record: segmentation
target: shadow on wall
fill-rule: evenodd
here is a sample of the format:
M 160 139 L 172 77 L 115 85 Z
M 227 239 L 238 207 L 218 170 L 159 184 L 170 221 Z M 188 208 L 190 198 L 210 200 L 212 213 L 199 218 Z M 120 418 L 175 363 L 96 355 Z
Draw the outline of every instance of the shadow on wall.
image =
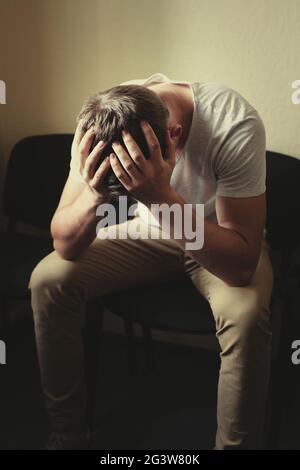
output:
M 0 168 L 2 179 L 5 170 L 7 158 L 14 144 L 25 136 L 49 133 L 74 132 L 75 118 L 84 101 L 90 94 L 132 78 L 142 78 L 158 71 L 163 71 L 163 52 L 159 45 L 163 45 L 166 34 L 165 17 L 161 15 L 160 9 L 153 7 L 152 3 L 129 0 L 124 8 L 123 0 L 108 2 L 104 0 L 89 0 L 85 2 L 69 0 L 13 0 L 1 0 L 1 9 L 0 48 L 1 72 L 0 79 L 5 81 L 7 88 L 7 104 L 0 107 L 0 118 L 2 122 L 1 153 L 4 158 L 3 168 Z
M 43 3 L 30 0 L 26 2 L 1 2 L 1 9 L 0 47 L 1 67 L 1 79 L 6 83 L 6 104 L 0 106 L 0 185 L 2 195 L 5 171 L 8 157 L 14 144 L 25 136 L 42 131 L 47 119 L 47 91 L 49 80 L 49 75 L 47 68 L 46 40 L 43 21 Z M 0 225 L 3 225 L 3 209 L 1 196 Z

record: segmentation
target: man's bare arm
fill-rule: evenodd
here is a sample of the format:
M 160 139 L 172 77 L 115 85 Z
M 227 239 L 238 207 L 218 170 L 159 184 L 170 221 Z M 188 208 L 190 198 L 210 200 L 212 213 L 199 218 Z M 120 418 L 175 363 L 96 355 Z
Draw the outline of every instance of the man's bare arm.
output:
M 55 213 L 51 222 L 51 232 L 53 239 L 53 245 L 55 250 L 65 259 L 72 259 L 77 257 L 96 237 L 96 225 L 99 220 L 96 216 L 96 208 L 102 201 L 101 196 L 98 197 L 90 191 L 87 185 L 74 181 L 69 177 L 66 183 L 60 204 Z
M 189 254 L 204 267 L 228 284 L 234 286 L 240 286 L 248 284 L 255 270 L 259 256 L 266 211 L 265 193 L 256 197 L 240 198 L 216 197 L 216 209 L 218 224 L 213 223 L 208 220 L 204 220 L 204 246 L 200 249 L 190 250 Z M 166 204 L 170 206 L 178 203 L 181 207 L 182 218 L 186 201 L 170 186 L 170 177 L 175 164 L 175 146 L 168 132 L 166 138 L 166 151 L 163 159 L 158 140 L 151 126 L 147 123 L 141 123 L 150 152 L 150 157 L 146 160 L 137 144 L 129 133 L 125 133 L 123 139 L 127 147 L 127 151 L 117 142 L 112 144 L 116 155 L 111 157 L 111 166 L 117 177 L 131 194 L 143 203 L 151 210 L 151 204 Z M 174 224 L 174 218 L 170 220 L 170 236 L 185 249 L 186 244 L 191 241 L 182 236 L 180 240 L 175 236 L 176 228 Z M 193 232 L 197 227 L 197 213 L 192 211 Z M 180 222 L 181 227 L 185 226 L 183 218 Z
M 104 190 L 102 187 L 102 181 L 110 166 L 109 159 L 104 160 L 95 172 L 95 168 L 105 144 L 101 143 L 97 144 L 93 150 L 89 155 L 89 151 L 93 138 L 93 134 L 91 130 L 83 133 L 79 125 L 77 128 L 72 146 L 72 156 L 76 151 L 81 162 L 81 175 L 85 176 L 83 182 L 77 181 L 69 176 L 64 188 L 59 204 L 53 217 L 51 223 L 51 232 L 53 239 L 54 249 L 65 259 L 73 259 L 79 256 L 83 250 L 89 246 L 96 236 L 96 226 L 99 221 L 99 217 L 96 217 L 96 207 L 105 200 Z
M 245 286 L 249 283 L 254 272 L 259 258 L 266 211 L 266 201 L 265 194 L 256 197 L 240 198 L 217 197 L 216 208 L 218 224 L 204 220 L 204 246 L 200 249 L 186 252 L 209 271 L 231 286 Z M 172 191 L 162 199 L 154 201 L 158 203 L 166 203 L 171 206 L 175 203 L 181 205 L 183 215 L 185 202 L 181 196 Z M 175 229 L 174 218 L 171 218 L 170 236 L 185 249 L 186 244 L 191 241 L 184 236 L 180 239 L 174 237 Z M 196 211 L 192 210 L 193 225 L 193 232 L 197 229 Z M 184 224 L 183 216 L 180 224 Z

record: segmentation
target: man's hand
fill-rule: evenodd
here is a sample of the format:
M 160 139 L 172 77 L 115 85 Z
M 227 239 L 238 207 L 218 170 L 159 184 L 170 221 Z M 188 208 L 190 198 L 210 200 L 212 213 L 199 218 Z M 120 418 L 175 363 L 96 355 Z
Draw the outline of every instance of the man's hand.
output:
M 95 194 L 95 195 L 104 199 L 106 198 L 106 191 L 103 185 L 104 178 L 110 167 L 110 162 L 109 157 L 106 157 L 96 171 L 96 167 L 102 152 L 106 145 L 106 143 L 102 141 L 98 142 L 90 154 L 89 152 L 95 135 L 93 129 L 89 128 L 86 132 L 83 131 L 81 123 L 79 123 L 76 130 L 73 141 L 71 150 L 72 156 L 79 164 L 79 172 L 88 186 Z
M 115 142 L 112 144 L 115 154 L 110 154 L 110 164 L 116 176 L 129 193 L 146 205 L 157 202 L 162 202 L 166 199 L 168 199 L 168 195 L 174 192 L 170 185 L 170 180 L 173 169 L 175 165 L 175 146 L 170 136 L 169 131 L 166 131 L 166 151 L 164 157 L 162 156 L 160 144 L 150 124 L 142 121 L 141 125 L 149 150 L 150 156 L 147 160 L 133 138 L 128 132 L 123 132 L 123 140 L 127 148 L 127 152 L 119 142 Z

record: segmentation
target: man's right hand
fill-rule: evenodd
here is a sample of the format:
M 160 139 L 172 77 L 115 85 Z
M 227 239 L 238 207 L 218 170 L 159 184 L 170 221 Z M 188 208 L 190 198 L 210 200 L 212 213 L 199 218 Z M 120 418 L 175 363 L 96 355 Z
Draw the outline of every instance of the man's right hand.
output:
M 107 143 L 100 141 L 89 154 L 93 140 L 95 136 L 93 128 L 89 128 L 86 132 L 83 131 L 81 122 L 79 122 L 75 132 L 71 150 L 72 158 L 73 159 L 78 162 L 78 169 L 84 181 L 95 195 L 103 200 L 107 199 L 107 192 L 103 184 L 104 179 L 110 167 L 110 160 L 107 156 L 100 165 L 98 169 L 95 169 L 100 158 L 101 154 Z
M 94 137 L 93 130 L 83 131 L 80 122 L 76 130 L 72 145 L 72 157 L 74 165 L 73 168 L 78 174 L 79 178 L 68 177 L 60 199 L 58 207 L 51 221 L 51 231 L 54 249 L 59 253 L 62 258 L 70 260 L 76 258 L 89 246 L 96 236 L 96 228 L 99 218 L 96 214 L 98 205 L 107 202 L 108 197 L 103 182 L 106 175 L 110 167 L 109 159 L 105 159 L 97 170 L 96 167 L 106 144 L 99 142 L 91 152 L 90 149 Z

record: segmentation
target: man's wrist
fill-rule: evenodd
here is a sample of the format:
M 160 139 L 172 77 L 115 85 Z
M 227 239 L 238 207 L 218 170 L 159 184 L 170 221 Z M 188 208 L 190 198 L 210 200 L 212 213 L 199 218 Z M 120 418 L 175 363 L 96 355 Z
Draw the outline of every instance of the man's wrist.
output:
M 143 202 L 143 204 L 147 206 L 149 210 L 150 209 L 152 204 L 166 204 L 171 205 L 175 203 L 180 203 L 181 205 L 184 201 L 180 195 L 172 188 L 169 189 L 159 194 L 154 195 L 151 199 L 151 200 Z
M 105 200 L 104 196 L 102 195 L 88 184 L 86 182 L 86 186 L 84 191 L 85 195 L 88 199 L 92 206 L 96 207 L 100 204 L 106 201 Z

